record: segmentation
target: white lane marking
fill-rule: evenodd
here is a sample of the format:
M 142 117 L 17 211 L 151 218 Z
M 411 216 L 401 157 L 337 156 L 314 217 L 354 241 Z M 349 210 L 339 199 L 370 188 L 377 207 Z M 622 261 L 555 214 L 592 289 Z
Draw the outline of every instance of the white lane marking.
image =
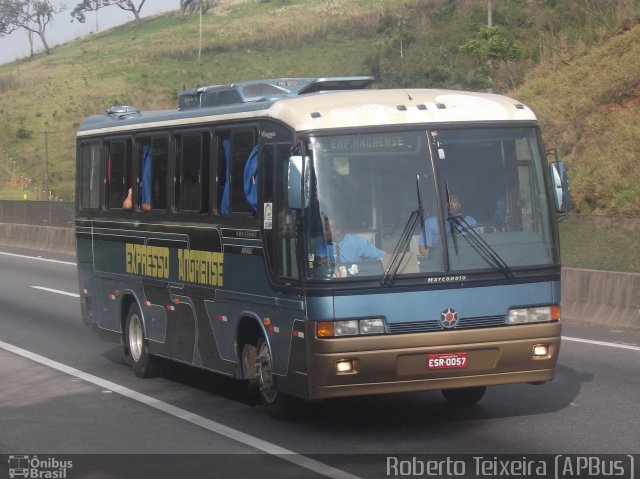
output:
M 562 340 L 578 342 L 596 345 L 616 348 L 623 349 L 627 349 L 631 350 L 640 351 L 640 346 L 629 345 L 616 343 L 578 338 L 572 337 L 562 336 Z
M 75 262 L 64 261 L 51 259 L 47 258 L 37 257 L 24 255 L 5 252 L 0 251 L 0 255 L 2 255 L 20 258 L 36 260 L 61 264 L 77 266 Z
M 30 286 L 31 288 L 49 292 L 73 297 L 78 298 L 80 297 L 80 295 L 76 293 L 72 293 L 64 291 L 49 288 L 41 286 Z
M 296 453 L 291 450 L 281 447 L 193 413 L 115 383 L 84 372 L 0 340 L 0 348 L 71 376 L 95 385 L 151 407 L 205 429 L 249 446 L 311 471 L 332 479 L 362 479 L 357 476 Z

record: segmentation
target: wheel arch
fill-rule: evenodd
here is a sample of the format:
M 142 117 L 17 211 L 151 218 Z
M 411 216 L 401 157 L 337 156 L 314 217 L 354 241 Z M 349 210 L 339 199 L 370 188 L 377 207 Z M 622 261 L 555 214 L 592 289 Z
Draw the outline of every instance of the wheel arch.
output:
M 257 346 L 258 338 L 263 336 L 267 342 L 269 341 L 267 332 L 261 320 L 257 314 L 251 312 L 243 311 L 240 315 L 236 331 L 235 346 L 235 350 L 237 358 L 237 363 L 240 367 L 242 376 L 242 353 L 243 347 L 247 344 Z
M 121 330 L 124 331 L 124 327 L 126 319 L 128 315 L 131 304 L 138 303 L 134 295 L 130 293 L 123 293 L 120 303 L 120 315 L 119 315 Z

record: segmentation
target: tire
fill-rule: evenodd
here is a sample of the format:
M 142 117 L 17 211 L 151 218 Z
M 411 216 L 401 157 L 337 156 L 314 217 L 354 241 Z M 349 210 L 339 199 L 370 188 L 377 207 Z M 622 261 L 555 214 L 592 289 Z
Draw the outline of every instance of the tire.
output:
M 259 386 L 256 371 L 257 349 L 255 344 L 248 343 L 243 345 L 241 352 L 241 359 L 242 375 L 244 383 L 246 386 L 245 391 L 248 402 L 252 405 L 256 405 L 260 403 Z
M 134 303 L 130 306 L 125 325 L 124 333 L 125 337 L 125 359 L 130 363 L 133 370 L 136 375 L 141 378 L 148 378 L 154 376 L 157 371 L 156 363 L 158 361 L 148 353 L 148 343 L 146 339 L 140 310 L 137 304 Z
M 482 386 L 480 387 L 461 388 L 451 389 L 445 389 L 441 391 L 446 400 L 450 403 L 457 406 L 469 406 L 475 404 L 482 399 L 486 391 L 486 386 Z
M 260 398 L 266 411 L 271 418 L 281 420 L 285 419 L 289 412 L 291 399 L 289 395 L 277 390 L 273 381 L 271 353 L 268 344 L 264 338 L 260 337 L 257 342 L 256 370 L 258 387 Z

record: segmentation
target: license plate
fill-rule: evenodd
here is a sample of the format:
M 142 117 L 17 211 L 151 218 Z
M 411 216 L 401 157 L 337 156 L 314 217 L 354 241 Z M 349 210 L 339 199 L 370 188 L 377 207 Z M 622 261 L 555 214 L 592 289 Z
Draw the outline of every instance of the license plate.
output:
M 468 354 L 465 352 L 458 352 L 456 353 L 440 353 L 428 354 L 426 365 L 427 369 L 431 370 L 442 369 L 465 369 L 468 365 Z

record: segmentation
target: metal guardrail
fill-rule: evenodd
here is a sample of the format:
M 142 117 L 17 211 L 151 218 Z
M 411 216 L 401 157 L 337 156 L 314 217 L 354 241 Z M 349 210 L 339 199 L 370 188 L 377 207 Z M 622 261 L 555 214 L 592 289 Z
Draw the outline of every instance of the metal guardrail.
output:
M 0 223 L 7 223 L 47 226 L 64 227 L 72 228 L 74 224 L 75 212 L 75 207 L 73 202 L 24 201 L 14 200 L 0 200 Z

